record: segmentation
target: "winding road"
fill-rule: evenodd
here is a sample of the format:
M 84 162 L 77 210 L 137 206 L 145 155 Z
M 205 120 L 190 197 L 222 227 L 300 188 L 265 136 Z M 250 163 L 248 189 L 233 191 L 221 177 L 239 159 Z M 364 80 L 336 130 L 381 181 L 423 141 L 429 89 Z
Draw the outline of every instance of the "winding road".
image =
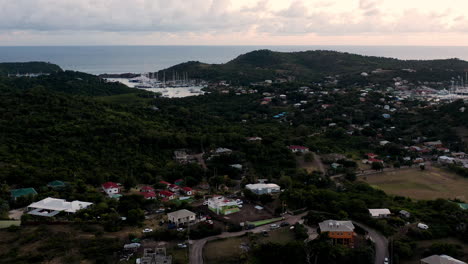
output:
M 189 264 L 204 264 L 203 255 L 203 248 L 207 242 L 223 238 L 237 237 L 246 234 L 247 232 L 260 233 L 267 227 L 261 226 L 250 230 L 245 230 L 237 232 L 229 233 L 231 232 L 225 232 L 219 235 L 205 238 L 198 240 L 189 240 L 190 249 Z M 370 238 L 375 244 L 375 264 L 383 264 L 385 258 L 388 257 L 388 241 L 386 237 L 381 234 L 377 231 L 363 224 L 353 221 L 353 224 L 360 227 L 365 230 L 368 234 Z M 296 223 L 301 223 L 302 217 L 306 215 L 306 213 L 296 215 L 286 215 L 284 220 L 277 222 L 287 222 L 292 225 Z M 317 234 L 315 230 L 307 226 L 309 237 L 306 241 L 310 241 L 316 238 Z
M 190 250 L 190 254 L 189 258 L 190 264 L 203 264 L 203 249 L 206 243 L 210 241 L 219 239 L 224 238 L 236 237 L 241 236 L 247 233 L 247 232 L 260 233 L 268 227 L 266 226 L 261 226 L 253 229 L 236 232 L 223 232 L 222 234 L 201 239 L 197 240 L 189 240 Z M 285 219 L 277 222 L 287 222 L 292 225 L 303 220 L 301 218 L 307 214 L 305 213 L 297 215 L 286 215 Z M 309 239 L 314 239 L 316 235 L 313 229 L 309 228 L 308 227 Z

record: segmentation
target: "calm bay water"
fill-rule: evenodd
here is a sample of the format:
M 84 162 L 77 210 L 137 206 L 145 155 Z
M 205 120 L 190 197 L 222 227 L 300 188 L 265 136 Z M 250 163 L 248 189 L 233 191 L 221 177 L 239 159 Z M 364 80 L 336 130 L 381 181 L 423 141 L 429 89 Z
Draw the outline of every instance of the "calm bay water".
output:
M 94 74 L 109 73 L 124 73 L 128 72 L 139 73 L 160 70 L 187 61 L 200 61 L 208 63 L 225 63 L 244 53 L 260 49 L 268 49 L 276 51 L 333 50 L 375 56 L 389 57 L 403 59 L 435 59 L 458 58 L 468 61 L 468 47 L 386 46 L 57 46 L 53 47 L 0 47 L 0 62 L 46 61 L 57 64 L 64 69 L 81 71 Z

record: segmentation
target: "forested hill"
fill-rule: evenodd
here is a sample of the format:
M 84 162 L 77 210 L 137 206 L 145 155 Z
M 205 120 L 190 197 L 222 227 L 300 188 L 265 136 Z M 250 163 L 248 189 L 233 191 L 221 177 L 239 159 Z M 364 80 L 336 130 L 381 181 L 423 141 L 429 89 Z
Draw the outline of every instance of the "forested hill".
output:
M 39 86 L 52 91 L 76 95 L 93 96 L 104 96 L 120 94 L 137 93 L 140 91 L 139 90 L 128 87 L 120 83 L 110 82 L 106 82 L 105 80 L 94 75 L 79 72 L 69 71 L 61 71 L 32 78 L 26 77 L 20 77 L 4 78 L 0 77 L 0 87 L 5 87 L 26 90 Z
M 25 74 L 30 73 L 34 74 L 45 73 L 53 73 L 63 71 L 58 65 L 50 63 L 44 62 L 12 62 L 10 63 L 0 63 L 0 76 L 4 75 L 13 74 Z
M 277 52 L 266 50 L 258 50 L 241 55 L 234 59 L 224 64 L 208 64 L 194 61 L 183 63 L 158 72 L 161 77 L 164 71 L 167 75 L 174 71 L 181 72 L 187 72 L 191 78 L 198 78 L 208 80 L 228 80 L 234 82 L 241 82 L 245 83 L 249 82 L 262 81 L 266 79 L 285 78 L 291 77 L 301 81 L 311 81 L 328 75 L 347 74 L 358 74 L 362 72 L 368 72 L 379 68 L 383 69 L 398 70 L 411 68 L 420 71 L 426 71 L 463 72 L 468 66 L 468 62 L 457 59 L 433 60 L 401 60 L 390 58 L 366 56 L 332 51 Z

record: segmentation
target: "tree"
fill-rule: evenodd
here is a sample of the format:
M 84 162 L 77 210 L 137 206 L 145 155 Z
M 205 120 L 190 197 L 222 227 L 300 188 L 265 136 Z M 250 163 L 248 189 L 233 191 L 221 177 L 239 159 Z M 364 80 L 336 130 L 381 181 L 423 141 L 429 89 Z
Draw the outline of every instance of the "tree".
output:
M 346 179 L 352 182 L 356 180 L 357 178 L 356 173 L 351 171 L 348 171 L 347 173 L 346 171 L 345 178 Z
M 382 163 L 380 162 L 372 162 L 372 165 L 371 166 L 373 170 L 383 170 L 384 167 Z
M 129 211 L 128 210 L 127 219 L 127 223 L 130 225 L 137 225 L 141 224 L 144 220 L 145 219 L 144 212 L 143 210 L 139 209 L 133 209 Z
M 280 186 L 284 189 L 289 189 L 292 185 L 292 181 L 291 177 L 284 175 L 282 176 L 281 176 L 279 180 Z

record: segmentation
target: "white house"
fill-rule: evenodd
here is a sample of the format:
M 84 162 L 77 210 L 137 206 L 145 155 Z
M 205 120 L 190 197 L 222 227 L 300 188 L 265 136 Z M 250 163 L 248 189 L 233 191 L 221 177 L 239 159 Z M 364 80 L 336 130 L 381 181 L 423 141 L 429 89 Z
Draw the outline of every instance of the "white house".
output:
M 78 201 L 77 200 L 70 202 L 65 201 L 67 200 L 48 197 L 40 201 L 30 204 L 27 208 L 28 214 L 40 216 L 51 217 L 56 215 L 62 212 L 71 213 L 75 213 L 80 210 L 89 207 L 94 203 Z
M 222 196 L 216 196 L 207 200 L 209 209 L 217 214 L 227 215 L 230 214 L 240 211 L 238 203 L 234 200 L 226 198 Z
M 420 263 L 423 264 L 467 264 L 467 263 L 454 258 L 446 255 L 433 255 L 426 258 L 420 260 Z
M 196 216 L 196 214 L 188 210 L 184 209 L 181 210 L 173 212 L 167 214 L 168 218 L 169 221 L 177 225 L 182 224 L 186 224 L 195 222 Z
M 370 216 L 373 218 L 386 218 L 390 216 L 391 214 L 390 210 L 388 209 L 369 209 Z
M 262 183 L 258 183 L 256 184 L 247 184 L 245 187 L 255 193 L 259 195 L 264 194 L 268 194 L 280 192 L 280 186 L 276 184 L 269 183 L 269 184 Z

